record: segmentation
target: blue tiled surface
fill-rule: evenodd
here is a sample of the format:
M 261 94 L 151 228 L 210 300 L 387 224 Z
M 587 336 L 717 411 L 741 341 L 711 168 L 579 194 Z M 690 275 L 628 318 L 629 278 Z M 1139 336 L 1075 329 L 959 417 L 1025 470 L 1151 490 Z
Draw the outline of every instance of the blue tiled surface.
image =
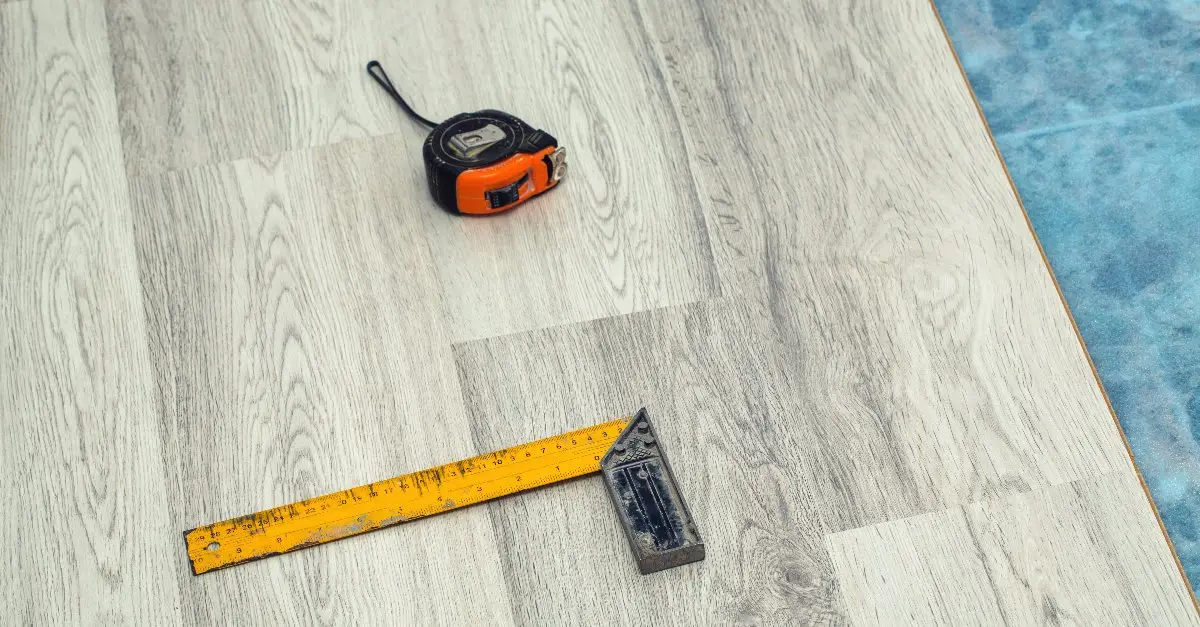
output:
M 1018 132 L 1147 108 L 1200 99 L 1200 0 L 935 0 L 994 133 Z
M 935 0 L 1084 338 L 1194 589 L 1200 590 L 1200 0 Z

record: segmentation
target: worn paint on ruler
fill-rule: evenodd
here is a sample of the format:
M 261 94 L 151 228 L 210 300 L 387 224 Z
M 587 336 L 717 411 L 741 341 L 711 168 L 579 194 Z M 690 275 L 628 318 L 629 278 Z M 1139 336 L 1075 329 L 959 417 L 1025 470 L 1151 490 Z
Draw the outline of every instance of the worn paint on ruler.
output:
M 624 418 L 456 462 L 190 530 L 185 535 L 188 555 L 195 575 L 209 571 L 329 542 L 600 471 L 600 460 L 632 418 Z

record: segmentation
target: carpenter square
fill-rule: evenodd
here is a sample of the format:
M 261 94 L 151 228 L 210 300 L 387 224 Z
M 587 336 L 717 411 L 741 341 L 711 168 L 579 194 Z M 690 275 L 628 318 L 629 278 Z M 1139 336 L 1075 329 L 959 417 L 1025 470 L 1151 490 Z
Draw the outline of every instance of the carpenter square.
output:
M 199 574 L 342 539 L 601 471 L 642 574 L 704 559 L 704 549 L 644 409 L 634 415 L 464 460 L 188 530 L 184 538 L 193 574 Z

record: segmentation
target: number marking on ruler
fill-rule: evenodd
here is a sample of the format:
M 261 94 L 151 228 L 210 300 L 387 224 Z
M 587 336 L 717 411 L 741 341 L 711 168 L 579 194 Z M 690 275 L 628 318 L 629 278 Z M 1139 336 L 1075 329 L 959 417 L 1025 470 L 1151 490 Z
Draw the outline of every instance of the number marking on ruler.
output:
M 483 455 L 193 529 L 185 533 L 187 552 L 195 575 L 380 529 L 570 479 L 596 473 L 600 471 L 600 460 L 632 418 L 624 418 Z

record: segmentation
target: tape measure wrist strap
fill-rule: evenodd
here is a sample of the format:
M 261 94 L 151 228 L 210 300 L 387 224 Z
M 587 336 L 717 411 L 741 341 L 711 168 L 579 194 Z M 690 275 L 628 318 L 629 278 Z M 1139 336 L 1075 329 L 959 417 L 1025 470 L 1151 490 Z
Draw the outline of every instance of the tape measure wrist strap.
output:
M 372 60 L 367 65 L 367 72 L 397 103 L 411 118 L 429 127 L 434 127 L 438 124 L 426 118 L 417 113 L 398 92 L 386 72 L 377 60 Z

